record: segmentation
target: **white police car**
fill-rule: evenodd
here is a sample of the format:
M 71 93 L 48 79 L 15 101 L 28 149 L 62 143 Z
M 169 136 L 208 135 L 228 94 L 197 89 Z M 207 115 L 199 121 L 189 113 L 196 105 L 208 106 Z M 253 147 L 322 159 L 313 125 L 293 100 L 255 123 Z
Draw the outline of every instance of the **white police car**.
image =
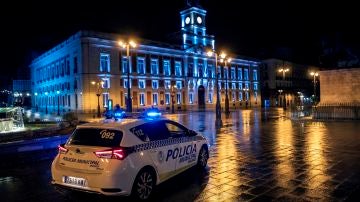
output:
M 191 167 L 196 165 L 202 168 L 206 167 L 209 155 L 207 142 L 204 137 L 176 122 L 166 119 L 161 118 L 157 119 L 148 119 L 123 119 L 117 122 L 113 121 L 93 123 L 86 124 L 78 126 L 65 144 L 59 146 L 59 153 L 55 158 L 51 166 L 52 178 L 52 183 L 63 188 L 68 188 L 88 192 L 92 192 L 107 195 L 132 195 L 138 199 L 148 199 L 153 191 L 154 186 L 174 176 Z

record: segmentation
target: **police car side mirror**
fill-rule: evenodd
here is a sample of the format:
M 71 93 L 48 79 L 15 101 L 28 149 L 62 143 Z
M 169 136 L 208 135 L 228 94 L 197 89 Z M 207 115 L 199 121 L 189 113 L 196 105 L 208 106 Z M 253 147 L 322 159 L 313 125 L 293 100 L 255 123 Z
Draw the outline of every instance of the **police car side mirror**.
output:
M 194 131 L 189 129 L 188 131 L 188 135 L 191 136 L 196 136 L 198 134 Z

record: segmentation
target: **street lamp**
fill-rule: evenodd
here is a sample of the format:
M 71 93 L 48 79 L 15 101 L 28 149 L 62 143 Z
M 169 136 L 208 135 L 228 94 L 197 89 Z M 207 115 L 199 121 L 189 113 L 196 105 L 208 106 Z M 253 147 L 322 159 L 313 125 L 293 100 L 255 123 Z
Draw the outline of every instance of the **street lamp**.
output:
M 284 69 L 286 68 L 280 68 L 279 70 L 280 74 L 282 71 L 283 76 L 283 80 L 285 80 L 285 73 L 289 71 L 289 68 Z
M 58 89 L 56 92 L 58 99 L 57 106 L 58 104 L 57 109 L 57 114 L 59 117 L 60 113 L 60 109 L 59 105 L 60 99 L 60 95 L 59 97 L 60 92 Z
M 134 48 L 138 45 L 133 41 L 131 40 L 127 42 L 121 41 L 118 42 L 118 43 L 122 48 L 126 48 L 127 58 L 127 79 L 128 83 L 127 87 L 128 91 L 127 96 L 128 94 L 127 98 L 126 111 L 128 112 L 132 112 L 132 104 L 130 88 L 130 58 L 129 54 L 130 50 L 130 47 Z
M 46 114 L 48 114 L 48 107 L 47 109 L 48 101 L 48 92 L 45 92 L 46 100 L 45 98 L 46 102 L 45 101 L 46 105 Z
M 229 72 L 227 71 L 226 70 L 225 81 L 225 114 L 229 114 L 230 113 L 229 109 L 229 105 L 228 90 L 228 76 Z M 227 66 L 227 62 L 231 63 L 231 58 L 227 58 L 225 53 L 221 53 L 220 56 L 221 57 L 220 62 L 224 63 L 224 71 L 225 73 L 225 69 Z M 228 68 L 227 69 L 228 71 Z
M 314 106 L 316 103 L 316 77 L 320 76 L 319 75 L 318 72 L 311 72 L 310 75 L 313 76 L 314 91 Z
M 284 68 L 280 68 L 279 70 L 280 74 L 282 71 L 283 76 L 283 80 L 285 80 L 285 73 L 289 71 L 289 68 L 288 68 L 282 67 Z M 283 108 L 286 109 L 286 97 L 284 94 L 284 97 Z
M 216 123 L 215 123 L 217 127 L 221 127 L 222 126 L 221 111 L 220 101 L 219 88 L 218 78 L 219 76 L 218 67 L 217 63 L 218 59 L 218 54 L 216 52 L 212 51 L 208 51 L 207 54 L 210 57 L 214 55 L 215 59 L 215 63 L 216 81 L 216 96 L 217 94 L 216 103 Z
M 99 81 L 99 82 L 92 81 L 91 83 L 92 85 L 96 85 L 97 86 L 97 90 L 96 94 L 97 98 L 97 117 L 100 118 L 101 116 L 100 109 L 100 105 L 99 98 L 101 94 L 101 85 L 105 84 L 104 83 L 103 81 Z

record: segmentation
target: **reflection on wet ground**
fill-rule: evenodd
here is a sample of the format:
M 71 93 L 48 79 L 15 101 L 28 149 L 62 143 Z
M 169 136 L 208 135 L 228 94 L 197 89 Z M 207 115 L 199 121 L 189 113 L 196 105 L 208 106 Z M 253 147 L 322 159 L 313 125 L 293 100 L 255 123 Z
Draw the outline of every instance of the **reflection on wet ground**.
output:
M 295 201 L 329 201 L 356 200 L 360 189 L 360 123 L 355 121 L 339 122 L 322 122 L 291 120 L 285 117 L 282 110 L 261 111 L 257 110 L 244 110 L 237 112 L 232 112 L 228 118 L 223 115 L 223 126 L 220 130 L 215 128 L 215 117 L 213 112 L 198 112 L 183 114 L 167 115 L 168 118 L 181 122 L 188 127 L 204 134 L 209 141 L 211 153 L 208 170 L 204 172 L 192 169 L 158 186 L 153 199 L 155 201 Z M 10 200 L 43 201 L 47 200 L 60 201 L 101 201 L 130 200 L 127 198 L 107 197 L 65 192 L 61 194 L 55 191 L 49 183 L 50 177 L 50 160 L 44 160 L 39 163 L 28 164 L 24 167 L 19 167 L 3 170 L 0 176 L 0 194 Z

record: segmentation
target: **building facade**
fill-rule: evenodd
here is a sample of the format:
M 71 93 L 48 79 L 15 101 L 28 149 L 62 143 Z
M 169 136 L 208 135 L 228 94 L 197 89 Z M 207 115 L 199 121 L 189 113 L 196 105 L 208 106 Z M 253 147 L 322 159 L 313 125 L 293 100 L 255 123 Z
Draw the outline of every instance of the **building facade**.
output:
M 311 104 L 314 91 L 314 80 L 310 73 L 313 72 L 318 72 L 319 68 L 314 66 L 304 65 L 294 63 L 274 58 L 263 60 L 261 72 L 261 76 L 262 84 L 261 88 L 263 101 L 262 101 L 264 106 L 270 106 L 272 107 L 277 106 L 281 107 L 288 106 L 293 106 L 301 104 Z M 315 85 L 319 86 L 319 81 L 316 77 Z M 316 88 L 316 95 L 319 95 L 319 88 Z
M 225 101 L 226 83 L 231 107 L 245 106 L 245 102 L 253 107 L 260 106 L 261 97 L 259 79 L 259 61 L 234 57 L 230 63 L 215 62 L 215 57 L 210 57 L 206 54 L 208 49 L 215 50 L 215 40 L 213 36 L 207 34 L 205 25 L 206 11 L 198 6 L 191 6 L 180 12 L 182 44 L 172 45 L 145 40 L 137 40 L 138 47 L 129 49 L 129 53 L 118 44 L 119 40 L 127 37 L 125 36 L 88 31 L 80 31 L 63 42 L 32 61 L 31 66 L 31 83 L 33 94 L 33 107 L 38 106 L 40 111 L 56 112 L 59 108 L 61 113 L 73 110 L 86 113 L 95 113 L 99 104 L 101 111 L 118 103 L 122 107 L 126 106 L 127 89 L 130 84 L 133 110 L 140 110 L 145 107 L 155 106 L 164 109 L 170 110 L 174 104 L 175 110 L 192 110 L 214 108 L 216 100 L 216 71 L 219 75 L 220 99 L 223 106 Z M 128 80 L 129 72 L 130 83 Z

